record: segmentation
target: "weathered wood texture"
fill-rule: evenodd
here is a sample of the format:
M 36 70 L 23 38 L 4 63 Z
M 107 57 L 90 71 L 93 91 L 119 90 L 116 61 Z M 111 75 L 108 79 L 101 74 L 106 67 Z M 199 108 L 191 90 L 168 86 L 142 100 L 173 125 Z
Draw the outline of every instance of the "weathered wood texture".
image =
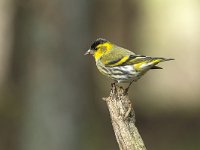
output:
M 120 150 L 146 150 L 146 148 L 140 135 L 135 125 L 135 115 L 134 110 L 132 106 L 131 102 L 128 97 L 128 94 L 125 94 L 125 90 L 123 88 L 116 86 L 112 86 L 111 92 L 109 97 L 103 99 L 107 102 L 107 105 L 110 113 L 112 124 L 117 141 L 119 145 Z

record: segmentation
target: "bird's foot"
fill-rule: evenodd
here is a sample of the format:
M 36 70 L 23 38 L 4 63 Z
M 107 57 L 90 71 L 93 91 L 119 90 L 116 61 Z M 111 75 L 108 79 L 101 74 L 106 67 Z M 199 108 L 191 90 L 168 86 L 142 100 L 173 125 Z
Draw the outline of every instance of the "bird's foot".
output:
M 131 85 L 135 80 L 132 80 L 129 84 L 127 88 L 124 90 L 124 95 L 127 95 L 128 93 L 128 91 Z
M 116 85 L 115 81 L 114 83 L 111 83 L 111 87 L 117 86 Z
M 124 91 L 124 95 L 128 95 L 128 93 L 129 87 L 127 87 Z
M 116 83 L 114 82 L 115 83 L 111 83 L 112 90 L 115 94 L 116 90 Z

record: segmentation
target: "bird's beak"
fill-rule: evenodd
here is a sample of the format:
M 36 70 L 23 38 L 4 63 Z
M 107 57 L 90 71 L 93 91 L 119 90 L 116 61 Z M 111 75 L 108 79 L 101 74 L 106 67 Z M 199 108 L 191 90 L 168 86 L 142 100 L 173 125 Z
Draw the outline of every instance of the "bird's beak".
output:
M 84 55 L 94 54 L 93 53 L 93 52 L 90 48 L 89 51 L 88 49 Z

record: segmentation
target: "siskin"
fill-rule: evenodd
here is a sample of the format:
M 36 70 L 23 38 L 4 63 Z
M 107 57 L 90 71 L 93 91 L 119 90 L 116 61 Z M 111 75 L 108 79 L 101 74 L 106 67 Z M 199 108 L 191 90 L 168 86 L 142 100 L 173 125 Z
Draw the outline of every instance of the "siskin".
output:
M 122 82 L 128 82 L 129 84 L 128 88 L 125 90 L 129 91 L 128 90 L 133 81 L 136 81 L 149 70 L 152 69 L 162 69 L 161 67 L 157 66 L 158 63 L 171 60 L 175 60 L 170 58 L 169 59 L 160 57 L 153 57 L 141 55 L 138 55 L 134 53 L 133 52 L 118 46 L 110 42 L 105 39 L 99 38 L 92 44 L 90 48 L 85 54 L 86 55 L 90 54 L 94 56 L 96 63 L 96 65 L 98 69 L 101 73 L 119 83 Z

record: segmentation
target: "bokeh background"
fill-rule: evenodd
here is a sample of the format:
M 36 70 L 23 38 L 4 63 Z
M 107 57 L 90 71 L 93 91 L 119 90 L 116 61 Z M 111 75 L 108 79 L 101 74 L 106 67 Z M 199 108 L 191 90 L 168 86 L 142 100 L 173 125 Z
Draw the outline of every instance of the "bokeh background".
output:
M 199 60 L 200 54 L 200 0 L 150 0 L 146 1 L 138 0 L 25 0 L 0 0 L 0 150 L 117 150 L 118 146 L 115 139 L 106 105 L 102 98 L 108 96 L 111 81 L 99 73 L 92 57 L 82 55 L 97 37 L 103 37 L 123 47 L 130 49 L 139 54 L 174 58 L 177 60 L 161 64 L 165 69 L 151 71 L 131 87 L 130 94 L 136 113 L 137 125 L 148 150 L 200 150 L 200 64 Z

